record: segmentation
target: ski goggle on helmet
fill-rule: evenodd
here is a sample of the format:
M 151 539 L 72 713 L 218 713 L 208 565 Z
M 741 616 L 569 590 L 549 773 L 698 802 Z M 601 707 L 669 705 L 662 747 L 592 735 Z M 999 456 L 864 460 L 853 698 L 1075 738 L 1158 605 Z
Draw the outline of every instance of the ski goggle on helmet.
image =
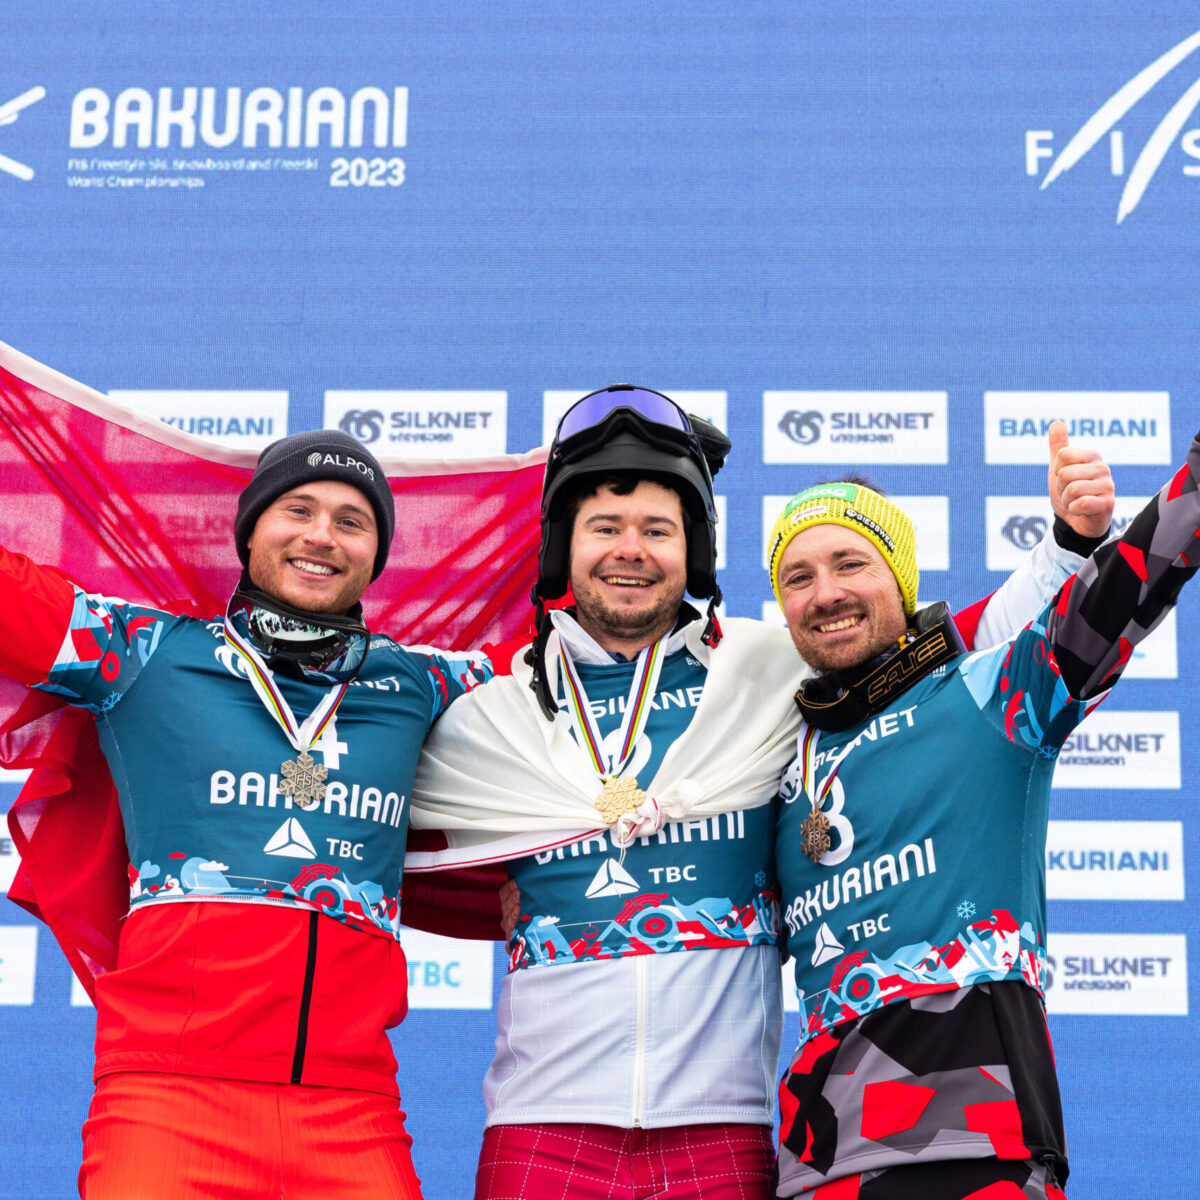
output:
M 568 587 L 570 529 L 566 511 L 571 497 L 588 490 L 589 482 L 617 474 L 640 476 L 676 491 L 691 520 L 687 551 L 687 590 L 696 599 L 717 595 L 716 568 L 715 507 L 712 478 L 723 464 L 731 446 L 728 438 L 713 424 L 688 414 L 663 393 L 618 383 L 582 397 L 561 418 L 548 457 L 541 508 L 542 538 L 535 597 L 550 601 L 563 595 Z

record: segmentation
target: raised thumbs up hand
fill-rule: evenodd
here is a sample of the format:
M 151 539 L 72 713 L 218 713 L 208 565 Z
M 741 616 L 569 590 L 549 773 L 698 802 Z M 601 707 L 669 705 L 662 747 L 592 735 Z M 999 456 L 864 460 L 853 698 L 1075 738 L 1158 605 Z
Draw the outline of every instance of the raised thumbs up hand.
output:
M 1055 514 L 1061 517 L 1081 536 L 1092 538 L 1105 536 L 1109 528 L 1115 503 L 1115 490 L 1110 469 L 1097 450 L 1069 446 L 1068 428 L 1062 421 L 1054 421 L 1048 431 L 1049 457 L 1048 481 L 1050 498 Z

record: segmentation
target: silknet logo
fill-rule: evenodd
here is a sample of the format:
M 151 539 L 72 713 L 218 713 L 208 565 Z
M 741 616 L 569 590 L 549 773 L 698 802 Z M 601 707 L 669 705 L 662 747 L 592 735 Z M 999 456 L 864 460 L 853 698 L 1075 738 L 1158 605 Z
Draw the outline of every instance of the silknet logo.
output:
M 1170 151 L 1177 145 L 1185 160 L 1180 169 L 1185 176 L 1200 176 L 1200 127 L 1184 129 L 1200 101 L 1200 79 L 1193 81 L 1176 100 L 1177 90 L 1164 83 L 1157 96 L 1165 103 L 1174 99 L 1139 152 L 1127 173 L 1124 134 L 1118 124 L 1200 46 L 1200 31 L 1166 52 L 1112 94 L 1083 124 L 1056 157 L 1054 147 L 1055 133 L 1051 130 L 1027 130 L 1025 140 L 1025 165 L 1027 176 L 1039 176 L 1043 160 L 1054 159 L 1041 184 L 1043 190 L 1077 164 L 1090 151 L 1107 137 L 1109 165 L 1112 176 L 1126 179 L 1118 205 L 1116 221 L 1120 224 L 1137 206 Z
M 1044 537 L 1052 524 L 1053 514 L 1047 496 L 988 496 L 985 503 L 987 536 L 986 541 L 986 565 L 988 570 L 1009 572 L 1015 569 L 1025 561 L 1028 554 Z
M 507 391 L 362 390 L 352 391 L 326 391 L 325 396 L 325 426 L 338 429 L 390 456 L 409 458 L 485 457 L 505 454 L 507 438 Z
M 948 459 L 947 393 L 943 392 L 820 392 L 764 391 L 763 396 L 763 451 L 765 463 L 946 463 Z
M 820 440 L 825 418 L 821 412 L 814 410 L 802 412 L 792 408 L 785 413 L 779 422 L 778 427 L 787 437 L 796 443 L 804 446 L 811 445 Z
M 1179 715 L 1177 711 L 1118 711 L 1102 708 L 1092 712 L 1068 738 L 1061 749 L 1053 779 L 1054 788 L 1152 789 L 1177 790 L 1181 787 L 1180 730 Z
M 143 541 L 141 549 L 146 561 L 156 568 L 165 569 L 170 566 L 166 548 L 198 569 L 227 567 L 233 537 L 234 505 L 198 503 L 196 493 L 157 492 L 153 497 L 156 519 L 164 535 L 162 544 L 148 539 Z M 97 562 L 107 568 L 116 563 L 107 549 L 98 549 Z M 136 520 L 131 516 L 122 518 L 120 508 L 115 508 L 107 520 Z
M 1001 531 L 1003 537 L 1020 550 L 1030 550 L 1042 539 L 1046 532 L 1048 521 L 1046 517 L 1014 514 L 1006 520 Z
M 0 128 L 15 123 L 21 111 L 43 99 L 47 95 L 45 87 L 37 86 L 0 105 Z M 34 179 L 34 168 L 0 153 L 0 170 L 26 182 Z
M 1186 1016 L 1188 1012 L 1186 936 L 1170 934 L 1090 934 L 1052 933 L 1048 942 L 1049 958 L 1043 980 L 1048 1012 L 1055 1014 Z
M 365 445 L 369 445 L 378 440 L 381 435 L 385 418 L 383 412 L 377 409 L 364 410 L 350 409 L 343 415 L 338 423 L 338 428 Z

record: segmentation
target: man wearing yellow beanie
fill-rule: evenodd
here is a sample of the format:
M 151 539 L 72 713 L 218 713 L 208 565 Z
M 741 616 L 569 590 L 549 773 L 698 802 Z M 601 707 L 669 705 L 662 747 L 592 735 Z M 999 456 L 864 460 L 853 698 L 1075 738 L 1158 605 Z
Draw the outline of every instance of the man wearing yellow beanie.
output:
M 1067 1171 L 1061 1105 L 1041 995 L 1046 961 L 1045 842 L 1052 771 L 1064 740 L 1115 683 L 1135 647 L 1164 617 L 1200 561 L 1200 436 L 1185 466 L 1115 541 L 1102 544 L 1031 623 L 998 647 L 966 655 L 943 605 L 916 610 L 917 574 L 912 522 L 897 506 L 858 480 L 816 486 L 794 497 L 776 523 L 768 549 L 772 582 L 795 646 L 818 673 L 796 695 L 803 718 L 795 759 L 784 774 L 776 831 L 776 857 L 788 950 L 794 962 L 801 1014 L 800 1043 L 780 1089 L 779 1195 L 891 1200 L 918 1196 L 952 1200 L 984 1194 L 1060 1200 Z M 1050 438 L 1065 447 L 1064 426 Z
M 810 666 L 819 671 L 860 661 L 859 649 L 865 642 L 880 650 L 904 634 L 905 620 L 916 613 L 918 576 L 915 535 L 911 520 L 898 506 L 857 479 L 817 485 L 798 494 L 786 506 L 774 526 L 769 543 L 768 562 L 775 596 L 787 616 L 790 610 L 779 580 L 786 560 L 788 597 L 794 610 L 796 598 L 811 595 L 810 582 L 816 556 L 827 548 L 834 554 L 834 570 L 826 582 L 870 583 L 869 596 L 878 601 L 853 621 L 846 615 L 817 622 L 812 628 L 798 620 L 788 622 L 796 646 Z M 898 587 L 902 610 L 889 603 Z M 812 529 L 801 545 L 792 550 L 796 537 Z

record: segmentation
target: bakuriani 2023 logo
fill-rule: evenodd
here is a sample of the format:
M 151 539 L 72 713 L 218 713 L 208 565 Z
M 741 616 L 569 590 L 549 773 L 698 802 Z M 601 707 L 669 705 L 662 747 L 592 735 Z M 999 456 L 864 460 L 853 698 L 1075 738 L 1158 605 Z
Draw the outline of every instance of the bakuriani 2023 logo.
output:
M 1140 150 L 1128 171 L 1125 138 L 1118 124 L 1161 84 L 1159 95 L 1169 87 L 1162 82 L 1200 47 L 1200 31 L 1175 45 L 1118 89 L 1090 116 L 1056 156 L 1053 130 L 1027 130 L 1025 138 L 1025 165 L 1027 176 L 1039 176 L 1045 159 L 1053 159 L 1041 183 L 1042 190 L 1050 186 L 1107 137 L 1111 175 L 1126 178 L 1119 201 L 1116 220 L 1119 225 L 1135 210 L 1172 147 L 1178 146 L 1187 161 L 1181 167 L 1184 176 L 1200 177 L 1200 127 L 1184 129 L 1200 101 L 1200 78 L 1190 84 L 1170 106 Z
M 406 181 L 406 161 L 397 153 L 408 145 L 408 88 L 365 86 L 356 89 L 249 86 L 126 86 L 111 92 L 100 86 L 85 86 L 71 95 L 67 136 L 66 184 L 73 188 L 148 189 L 200 188 L 220 180 L 314 176 L 334 188 L 397 188 Z M 0 127 L 14 123 L 21 110 L 47 97 L 47 88 L 38 85 L 0 105 Z M 35 176 L 34 166 L 0 153 L 0 170 L 27 182 Z

